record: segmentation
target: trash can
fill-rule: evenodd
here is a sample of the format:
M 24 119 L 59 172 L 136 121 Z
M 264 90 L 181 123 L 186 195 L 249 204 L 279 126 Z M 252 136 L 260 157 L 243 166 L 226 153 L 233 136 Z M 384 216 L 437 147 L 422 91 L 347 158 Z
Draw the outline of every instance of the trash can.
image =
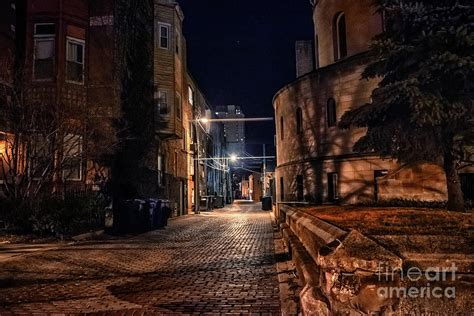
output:
M 223 208 L 224 206 L 224 197 L 222 196 L 216 196 L 214 197 L 213 206 L 215 208 Z
M 153 199 L 149 199 L 148 202 L 150 209 L 150 216 L 151 228 L 152 230 L 162 228 L 163 226 L 162 205 L 162 201 L 160 200 Z
M 267 211 L 271 211 L 272 209 L 272 197 L 263 197 L 262 200 L 262 210 Z
M 170 207 L 170 202 L 166 200 L 161 200 L 161 212 L 162 226 L 160 227 L 164 227 L 168 225 L 168 220 L 171 216 L 172 212 L 172 210 Z
M 150 215 L 149 204 L 144 200 L 137 199 L 134 201 L 136 205 L 135 210 L 135 215 L 137 219 L 137 225 L 135 231 L 136 232 L 140 233 L 145 232 L 150 230 L 151 226 L 151 220 Z

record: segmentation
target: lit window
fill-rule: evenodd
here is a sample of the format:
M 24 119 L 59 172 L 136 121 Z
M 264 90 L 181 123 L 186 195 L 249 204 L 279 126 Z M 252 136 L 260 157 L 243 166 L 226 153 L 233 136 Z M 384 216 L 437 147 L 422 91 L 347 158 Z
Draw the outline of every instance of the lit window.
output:
M 33 72 L 35 80 L 49 80 L 53 79 L 54 75 L 54 68 L 55 46 L 55 24 L 35 24 L 34 45 L 34 70 Z
M 165 159 L 164 155 L 160 154 L 159 153 L 157 160 L 157 176 L 158 186 L 160 186 L 160 187 L 165 185 L 165 167 L 164 163 Z
M 159 23 L 159 47 L 165 49 L 169 49 L 170 43 L 170 26 L 169 24 Z
M 84 42 L 78 39 L 68 38 L 67 41 L 67 59 L 66 57 L 67 64 L 66 77 L 67 81 L 78 83 L 83 83 L 84 79 Z
M 64 159 L 63 178 L 67 180 L 74 181 L 82 181 L 82 136 L 73 134 L 69 134 L 64 137 L 63 153 Z
M 326 112 L 327 127 L 331 127 L 335 126 L 337 121 L 336 104 L 335 100 L 332 98 L 331 98 L 327 101 Z
M 346 23 L 345 16 L 344 12 L 340 12 L 335 16 L 334 21 L 333 29 L 334 35 L 334 46 L 335 60 L 341 59 L 347 56 L 347 44 L 346 27 Z
M 194 91 L 191 86 L 188 86 L 188 101 L 190 105 L 194 105 L 194 100 L 195 96 L 194 95 Z

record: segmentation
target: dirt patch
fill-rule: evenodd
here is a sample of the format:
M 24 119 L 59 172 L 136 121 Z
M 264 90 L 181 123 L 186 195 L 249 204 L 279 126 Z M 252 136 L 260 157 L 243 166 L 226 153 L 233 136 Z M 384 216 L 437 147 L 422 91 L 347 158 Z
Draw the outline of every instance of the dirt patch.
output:
M 368 208 L 364 207 L 323 206 L 300 208 L 305 212 L 339 227 L 347 231 L 355 229 L 367 236 L 371 236 L 394 249 L 408 251 L 408 249 L 400 249 L 400 243 L 404 244 L 413 251 L 430 253 L 437 252 L 474 254 L 474 213 L 462 213 L 450 212 L 439 209 Z

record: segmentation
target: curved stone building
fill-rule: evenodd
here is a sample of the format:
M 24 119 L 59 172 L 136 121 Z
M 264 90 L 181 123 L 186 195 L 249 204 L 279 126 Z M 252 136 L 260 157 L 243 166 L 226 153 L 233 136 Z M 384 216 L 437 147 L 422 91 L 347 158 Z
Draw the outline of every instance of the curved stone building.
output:
M 401 165 L 390 159 L 382 159 L 375 153 L 354 153 L 352 149 L 354 144 L 364 133 L 364 129 L 340 130 L 337 125 L 342 115 L 349 109 L 360 106 L 370 101 L 372 91 L 379 82 L 375 80 L 361 80 L 361 75 L 370 60 L 367 54 L 371 39 L 382 31 L 383 23 L 382 17 L 372 5 L 373 0 L 320 0 L 315 3 L 313 16 L 315 28 L 315 63 L 316 69 L 300 77 L 277 92 L 274 98 L 274 105 L 277 129 L 277 163 L 276 176 L 277 200 L 282 201 L 305 201 L 321 203 L 352 203 L 370 200 L 399 198 L 425 200 L 446 200 L 445 177 L 443 170 L 436 166 L 427 164 L 411 165 Z

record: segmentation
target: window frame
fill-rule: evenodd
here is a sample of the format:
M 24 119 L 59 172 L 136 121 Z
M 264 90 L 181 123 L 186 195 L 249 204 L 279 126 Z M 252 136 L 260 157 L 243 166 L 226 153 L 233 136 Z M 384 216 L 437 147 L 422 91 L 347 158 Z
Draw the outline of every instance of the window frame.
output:
M 158 90 L 156 93 L 156 103 L 158 110 L 158 114 L 161 115 L 169 115 L 170 113 L 169 108 L 169 104 L 168 91 L 162 90 Z M 160 101 L 164 100 L 166 102 L 164 103 L 166 106 L 166 112 L 163 112 L 163 106 L 162 108 L 163 103 Z M 162 98 L 162 95 L 164 95 L 164 98 Z
M 33 81 L 42 82 L 49 82 L 54 81 L 56 65 L 56 23 L 34 23 L 33 30 L 33 69 L 32 73 Z M 37 42 L 52 42 L 53 47 L 52 64 L 52 74 L 50 78 L 37 78 L 36 73 L 36 66 L 37 60 L 36 56 L 37 48 Z M 55 29 L 54 33 L 46 34 L 37 34 L 37 27 L 43 25 L 53 25 Z
M 171 40 L 172 36 L 171 31 L 171 24 L 168 23 L 158 22 L 158 44 L 159 48 L 166 50 L 170 50 L 171 44 Z M 162 36 L 162 28 L 166 28 L 167 30 L 167 35 L 166 37 Z M 166 38 L 167 42 L 167 45 L 165 46 L 162 45 L 162 38 Z
M 175 95 L 175 101 L 176 113 L 176 117 L 178 120 L 182 120 L 183 115 L 182 110 L 183 110 L 182 105 L 182 98 L 180 93 L 176 92 Z
M 341 11 L 336 14 L 334 18 L 333 25 L 334 56 L 335 61 L 337 61 L 346 58 L 348 54 L 347 37 L 347 29 L 346 16 L 344 11 Z M 342 33 L 341 26 L 341 21 L 345 22 L 344 23 L 344 33 Z M 342 39 L 342 34 L 344 35 Z
M 85 79 L 85 61 L 86 55 L 85 57 L 86 44 L 85 40 L 80 39 L 68 36 L 66 38 L 66 69 L 65 74 L 66 78 L 66 82 L 74 84 L 83 85 L 84 85 Z M 69 62 L 71 62 L 75 63 L 82 65 L 82 81 L 78 81 L 72 80 L 68 78 L 68 72 Z M 78 62 L 76 61 L 72 61 L 68 60 L 70 50 L 69 43 L 82 45 L 82 63 L 77 63 Z
M 327 100 L 326 107 L 326 124 L 327 128 L 337 127 L 337 104 L 335 99 L 334 98 L 330 98 Z M 331 112 L 330 109 L 330 105 L 333 109 Z
M 84 181 L 83 180 L 83 156 L 84 150 L 83 146 L 84 140 L 82 135 L 74 134 L 68 134 L 63 137 L 63 155 L 65 155 L 64 150 L 65 145 L 66 141 L 65 142 L 66 137 L 70 136 L 73 137 L 78 137 L 79 139 L 79 144 L 78 142 L 79 150 L 79 157 L 74 157 L 70 159 L 76 160 L 76 158 L 79 165 L 79 177 L 77 178 L 71 178 L 70 175 L 65 174 L 66 170 L 66 166 L 62 168 L 62 175 L 63 181 L 76 182 Z
M 299 202 L 304 201 L 304 177 L 302 174 L 298 174 L 296 177 L 296 200 Z
M 285 137 L 284 128 L 284 119 L 282 115 L 280 118 L 280 140 L 283 141 L 284 141 Z
M 297 107 L 295 115 L 296 115 L 296 134 L 302 134 L 303 132 L 303 112 L 301 107 Z

